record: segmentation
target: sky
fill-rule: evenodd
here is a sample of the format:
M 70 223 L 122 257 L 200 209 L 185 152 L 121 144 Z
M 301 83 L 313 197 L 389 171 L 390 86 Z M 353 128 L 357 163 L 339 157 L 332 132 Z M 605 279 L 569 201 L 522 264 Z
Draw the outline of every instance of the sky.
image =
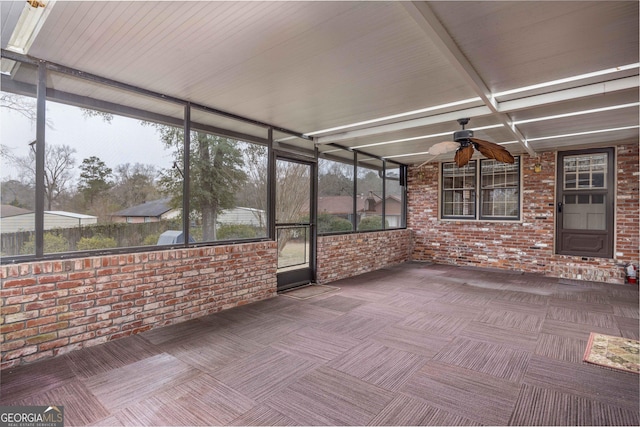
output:
M 45 132 L 45 140 L 47 144 L 60 145 L 69 145 L 77 151 L 74 156 L 76 160 L 75 174 L 79 177 L 79 167 L 84 159 L 96 155 L 109 167 L 115 170 L 116 166 L 125 163 L 138 163 L 155 165 L 158 169 L 172 167 L 173 159 L 170 151 L 166 151 L 155 128 L 151 126 L 142 126 L 140 121 L 119 116 L 115 116 L 110 124 L 99 117 L 84 117 L 78 108 L 47 101 L 47 120 L 49 124 Z M 0 143 L 10 148 L 14 155 L 27 156 L 29 148 L 28 144 L 35 140 L 36 124 L 16 112 L 0 107 Z M 0 178 L 18 178 L 18 171 L 4 156 L 0 163 Z

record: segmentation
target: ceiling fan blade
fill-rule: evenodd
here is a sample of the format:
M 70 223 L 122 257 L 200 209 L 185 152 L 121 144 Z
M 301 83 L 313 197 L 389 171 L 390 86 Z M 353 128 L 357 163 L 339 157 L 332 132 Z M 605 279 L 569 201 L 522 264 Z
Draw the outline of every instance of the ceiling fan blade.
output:
M 469 138 L 481 154 L 488 158 L 497 160 L 497 161 L 505 163 L 514 163 L 515 159 L 505 148 L 495 143 L 475 138 Z
M 424 162 L 420 164 L 417 168 L 420 168 L 428 163 L 432 160 L 436 158 L 438 156 L 434 156 L 430 158 Z
M 444 154 L 455 151 L 460 147 L 460 143 L 452 141 L 444 141 L 437 143 L 432 146 L 428 149 L 429 154 L 437 156 L 437 155 Z
M 473 145 L 469 144 L 461 147 L 456 151 L 454 159 L 458 167 L 462 167 L 466 165 L 472 157 L 474 152 Z

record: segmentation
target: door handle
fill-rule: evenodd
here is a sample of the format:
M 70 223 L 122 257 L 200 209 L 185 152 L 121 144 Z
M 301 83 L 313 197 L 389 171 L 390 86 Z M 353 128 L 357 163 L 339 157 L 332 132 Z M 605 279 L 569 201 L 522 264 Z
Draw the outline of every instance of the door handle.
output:
M 562 211 L 563 203 L 561 202 L 559 202 L 557 203 L 558 213 L 562 213 Z

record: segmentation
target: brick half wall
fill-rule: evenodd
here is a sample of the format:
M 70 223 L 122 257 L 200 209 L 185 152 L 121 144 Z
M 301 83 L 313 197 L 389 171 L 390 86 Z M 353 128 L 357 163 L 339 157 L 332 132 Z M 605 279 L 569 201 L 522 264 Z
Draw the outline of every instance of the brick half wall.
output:
M 33 262 L 1 266 L 0 271 L 2 281 L 0 315 L 2 369 L 54 356 L 170 324 L 181 322 L 252 302 L 276 296 L 277 247 L 275 242 L 258 242 L 234 245 L 85 258 L 71 260 Z
M 354 276 L 409 261 L 413 244 L 412 232 L 406 229 L 361 233 L 318 237 L 317 262 L 317 270 L 316 279 L 317 283 L 326 283 Z

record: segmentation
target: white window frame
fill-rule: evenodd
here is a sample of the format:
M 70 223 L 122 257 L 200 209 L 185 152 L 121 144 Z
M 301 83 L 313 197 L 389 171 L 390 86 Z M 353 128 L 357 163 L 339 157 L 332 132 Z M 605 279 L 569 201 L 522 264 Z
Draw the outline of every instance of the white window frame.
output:
M 440 180 L 438 188 L 439 194 L 439 219 L 444 220 L 467 221 L 511 222 L 521 222 L 522 214 L 522 160 L 520 156 L 515 156 L 517 164 L 517 168 L 516 187 L 510 186 L 504 188 L 516 188 L 517 198 L 517 215 L 513 216 L 506 215 L 502 216 L 487 215 L 483 212 L 482 197 L 483 190 L 482 183 L 482 166 L 488 162 L 495 162 L 494 160 L 488 159 L 471 160 L 469 164 L 475 166 L 474 186 L 470 187 L 465 186 L 465 190 L 460 189 L 457 191 L 470 191 L 473 195 L 473 212 L 456 215 L 445 213 L 445 191 L 451 191 L 444 188 L 445 182 L 445 168 L 451 165 L 455 168 L 457 168 L 453 162 L 445 162 L 441 163 L 440 172 Z M 465 184 L 469 183 L 465 180 Z

